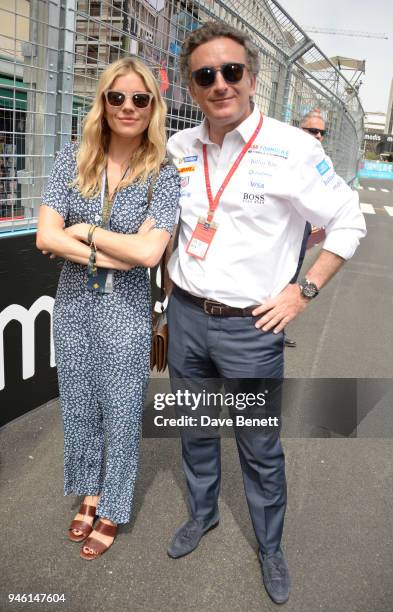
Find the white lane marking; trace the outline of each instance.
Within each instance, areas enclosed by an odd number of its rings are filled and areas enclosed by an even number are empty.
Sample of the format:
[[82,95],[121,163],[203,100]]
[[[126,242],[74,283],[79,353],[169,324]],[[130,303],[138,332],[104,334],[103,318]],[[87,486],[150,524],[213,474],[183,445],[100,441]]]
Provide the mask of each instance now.
[[368,190],[371,191],[376,191],[376,188],[374,187],[368,187]]
[[376,212],[372,204],[366,203],[361,203],[360,205],[361,211],[362,213],[369,214],[376,214]]
[[388,214],[393,217],[393,206],[384,206],[385,209]]
[[385,193],[389,193],[390,190],[385,188],[380,188],[380,192],[381,191]]

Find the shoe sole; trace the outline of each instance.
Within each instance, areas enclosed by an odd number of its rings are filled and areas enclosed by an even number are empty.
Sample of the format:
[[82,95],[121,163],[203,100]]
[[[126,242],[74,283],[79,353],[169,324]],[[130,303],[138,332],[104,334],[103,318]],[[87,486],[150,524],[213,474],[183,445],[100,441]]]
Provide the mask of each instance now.
[[214,524],[205,531],[203,533],[196,547],[191,550],[181,555],[173,556],[167,549],[167,554],[170,558],[174,559],[178,559],[188,555],[189,554],[190,554],[198,547],[200,542],[204,535],[205,535],[210,531],[214,529],[219,525],[219,521],[216,521],[218,522]]

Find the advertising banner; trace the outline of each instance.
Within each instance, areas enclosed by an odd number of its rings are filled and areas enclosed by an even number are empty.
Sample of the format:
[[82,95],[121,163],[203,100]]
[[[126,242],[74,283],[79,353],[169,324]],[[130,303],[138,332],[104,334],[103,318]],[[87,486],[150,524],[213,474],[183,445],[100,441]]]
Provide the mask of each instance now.
[[363,160],[360,165],[358,173],[358,178],[383,179],[389,179],[393,180],[393,164],[384,162]]
[[51,335],[51,324],[54,299],[61,266],[61,262],[44,257],[35,247],[35,234],[20,234],[0,238],[0,276],[2,289],[0,293],[0,426],[51,399],[58,395],[54,350]]

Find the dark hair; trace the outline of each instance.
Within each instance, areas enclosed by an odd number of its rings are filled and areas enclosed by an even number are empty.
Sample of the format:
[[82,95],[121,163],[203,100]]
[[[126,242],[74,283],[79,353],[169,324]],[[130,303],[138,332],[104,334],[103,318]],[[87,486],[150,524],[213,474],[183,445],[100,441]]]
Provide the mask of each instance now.
[[190,69],[189,62],[191,53],[200,45],[220,37],[230,38],[244,47],[246,54],[248,70],[255,76],[258,74],[260,67],[259,52],[248,34],[229,25],[221,21],[206,22],[203,26],[188,34],[183,43],[180,56],[180,68],[182,79],[187,86],[190,80]]

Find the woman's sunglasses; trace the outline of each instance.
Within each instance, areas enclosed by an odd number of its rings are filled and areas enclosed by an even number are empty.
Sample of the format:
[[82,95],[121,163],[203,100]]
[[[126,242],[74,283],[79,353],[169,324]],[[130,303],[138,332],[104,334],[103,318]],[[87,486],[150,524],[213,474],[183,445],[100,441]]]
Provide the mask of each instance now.
[[302,129],[305,131],[309,132],[311,134],[315,135],[320,134],[322,137],[326,135],[327,131],[327,130],[324,129],[312,128],[303,127]]
[[191,75],[197,85],[201,87],[210,87],[215,81],[217,72],[221,72],[224,79],[227,83],[233,84],[241,81],[244,73],[245,65],[240,63],[235,63],[234,62],[222,64],[219,68],[211,67],[203,67],[191,73]]
[[138,108],[147,108],[154,96],[151,92],[134,92],[130,93],[121,91],[109,90],[104,93],[106,101],[110,106],[117,107],[121,107],[125,102],[127,98],[130,98],[134,106]]

